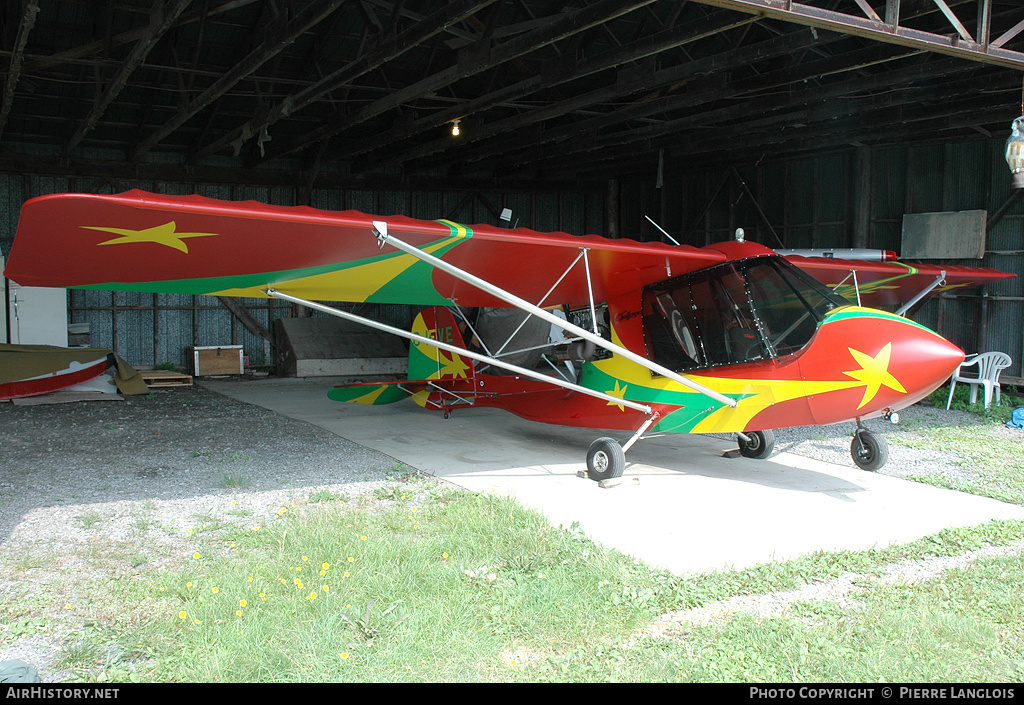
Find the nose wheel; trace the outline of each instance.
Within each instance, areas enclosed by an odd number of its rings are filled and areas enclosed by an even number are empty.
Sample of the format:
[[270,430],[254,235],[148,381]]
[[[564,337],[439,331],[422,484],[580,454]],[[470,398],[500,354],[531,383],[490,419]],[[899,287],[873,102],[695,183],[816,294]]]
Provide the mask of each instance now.
[[851,455],[854,462],[861,469],[872,472],[877,471],[886,464],[888,457],[888,444],[884,437],[863,428],[858,428],[851,443]]
[[763,431],[746,432],[738,435],[739,452],[745,457],[756,459],[766,459],[772,454],[775,444],[775,437],[772,430],[761,430]]

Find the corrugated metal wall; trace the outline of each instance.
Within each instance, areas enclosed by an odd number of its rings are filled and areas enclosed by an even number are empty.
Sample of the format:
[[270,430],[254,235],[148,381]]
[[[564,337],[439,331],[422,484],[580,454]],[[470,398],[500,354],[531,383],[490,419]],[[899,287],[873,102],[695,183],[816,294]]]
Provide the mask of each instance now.
[[[743,227],[748,239],[776,248],[845,247],[854,246],[857,154],[852,150],[790,161],[761,163],[747,168],[710,170],[667,179],[662,189],[653,188],[653,178],[622,188],[623,235],[658,240],[632,200],[649,204],[661,201],[662,226],[679,241],[697,246],[733,238],[735,228]],[[901,251],[903,214],[983,209],[992,217],[1014,196],[1009,171],[1003,157],[1004,141],[982,139],[963,143],[870,149],[868,247]],[[1009,353],[1014,361],[1006,376],[1024,378],[1024,198],[1019,198],[989,230],[984,260],[934,260],[939,263],[994,267],[1018,277],[982,288],[941,295],[911,313],[911,317],[941,333],[970,353],[997,349]]]
[[[270,343],[241,324],[215,297],[70,290],[69,295],[69,323],[89,323],[93,346],[109,347],[133,365],[152,366],[168,363],[187,367],[189,348],[194,346],[241,345],[252,366],[272,365],[275,358]],[[350,189],[323,189],[312,192],[310,206],[332,210],[353,209],[380,215],[402,214],[424,219],[449,219],[468,224],[497,222],[502,208],[512,208],[514,223],[540,230],[563,230],[577,235],[602,230],[603,196],[591,193],[500,193],[377,191]],[[183,195],[194,193],[225,200],[253,200],[276,205],[296,205],[295,188],[234,185],[164,183],[42,177],[0,174],[0,251],[7,257],[13,240],[22,203],[29,198],[50,193],[65,192],[111,193],[137,188],[158,193]],[[260,325],[273,332],[273,320],[291,315],[292,305],[267,299],[240,299]],[[407,328],[412,322],[408,306],[363,307],[361,313]]]

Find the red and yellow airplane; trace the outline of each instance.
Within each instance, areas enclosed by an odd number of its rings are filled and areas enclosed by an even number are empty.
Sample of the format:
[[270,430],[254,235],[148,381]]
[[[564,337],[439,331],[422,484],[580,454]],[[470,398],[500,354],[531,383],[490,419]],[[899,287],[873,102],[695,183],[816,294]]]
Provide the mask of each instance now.
[[[335,386],[330,398],[377,405],[407,399],[446,413],[466,407],[496,407],[535,421],[632,433],[624,444],[608,436],[595,440],[587,455],[588,474],[597,481],[622,475],[625,451],[646,435],[665,433],[736,433],[743,456],[765,458],[774,450],[774,428],[857,421],[850,452],[857,466],[873,471],[886,462],[885,439],[861,426],[862,419],[887,416],[924,398],[944,382],[964,359],[963,351],[934,332],[900,315],[866,306],[896,306],[932,293],[1013,276],[990,269],[779,255],[766,247],[740,239],[700,248],[437,221],[217,200],[132,191],[119,195],[54,194],[25,202],[5,274],[20,285],[284,299],[410,339],[409,379]],[[560,351],[560,360],[547,372],[509,362],[503,345],[477,333],[472,309],[513,308],[562,330],[565,337],[537,345]],[[321,304],[338,301],[426,305],[409,332]]]

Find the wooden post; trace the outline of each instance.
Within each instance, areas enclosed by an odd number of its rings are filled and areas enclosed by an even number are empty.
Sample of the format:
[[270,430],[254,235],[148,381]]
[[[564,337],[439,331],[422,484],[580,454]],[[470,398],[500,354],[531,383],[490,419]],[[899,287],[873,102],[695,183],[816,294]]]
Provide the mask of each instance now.
[[863,146],[856,149],[854,169],[854,223],[852,248],[868,248],[870,238],[871,188],[871,170],[872,166],[871,151],[869,147]]
[[619,183],[615,178],[608,181],[605,202],[605,232],[607,238],[616,239],[620,238],[619,221],[619,196],[620,192]]

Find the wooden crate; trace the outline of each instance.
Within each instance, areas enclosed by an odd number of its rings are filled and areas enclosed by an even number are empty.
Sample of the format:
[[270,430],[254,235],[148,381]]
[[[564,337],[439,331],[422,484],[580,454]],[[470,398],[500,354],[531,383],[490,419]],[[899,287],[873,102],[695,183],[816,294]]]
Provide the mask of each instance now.
[[192,348],[192,373],[197,376],[224,375],[241,375],[244,371],[244,365],[241,345],[232,345],[228,346],[204,346]]
[[147,386],[151,388],[184,387],[192,386],[193,382],[193,376],[177,372],[165,370],[148,370],[139,372]]

